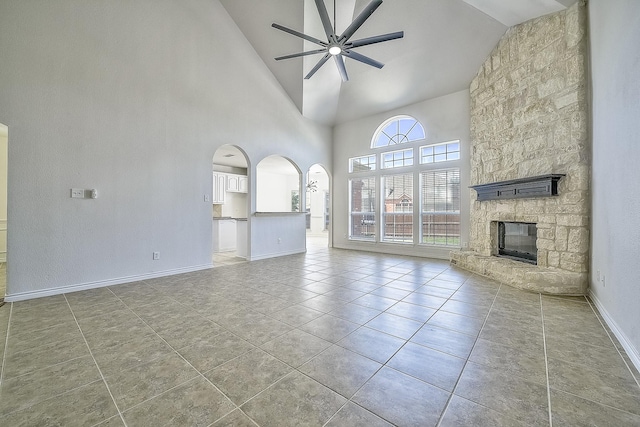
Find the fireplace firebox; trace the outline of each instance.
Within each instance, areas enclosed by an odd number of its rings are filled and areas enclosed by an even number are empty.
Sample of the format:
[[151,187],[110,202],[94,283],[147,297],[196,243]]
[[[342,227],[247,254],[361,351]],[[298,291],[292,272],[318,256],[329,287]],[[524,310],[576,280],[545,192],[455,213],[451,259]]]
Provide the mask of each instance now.
[[512,259],[533,264],[537,264],[537,229],[536,224],[531,223],[509,222],[498,222],[498,256],[506,257]]

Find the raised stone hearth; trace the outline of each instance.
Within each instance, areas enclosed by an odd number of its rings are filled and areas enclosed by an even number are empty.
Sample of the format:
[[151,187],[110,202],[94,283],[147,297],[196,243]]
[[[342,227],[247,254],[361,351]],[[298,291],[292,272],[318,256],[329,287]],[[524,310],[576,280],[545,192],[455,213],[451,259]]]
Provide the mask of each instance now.
[[[587,48],[586,25],[586,8],[583,1],[579,1],[567,10],[535,19],[509,29],[471,83],[471,185],[486,189],[486,184],[525,180],[546,175],[564,176],[557,182],[557,190],[538,198],[518,198],[500,197],[496,200],[478,196],[475,190],[471,190],[471,220],[469,249],[451,253],[451,263],[518,288],[551,294],[580,295],[587,292],[589,266],[590,184],[590,153],[588,141],[588,119],[586,59]],[[497,257],[496,243],[498,221],[531,223],[537,226],[537,266]]]
[[520,289],[552,295],[585,295],[588,276],[587,273],[576,273],[554,268],[545,268],[495,256],[483,256],[471,251],[460,251],[451,253],[451,263],[463,268],[494,279],[500,282]]

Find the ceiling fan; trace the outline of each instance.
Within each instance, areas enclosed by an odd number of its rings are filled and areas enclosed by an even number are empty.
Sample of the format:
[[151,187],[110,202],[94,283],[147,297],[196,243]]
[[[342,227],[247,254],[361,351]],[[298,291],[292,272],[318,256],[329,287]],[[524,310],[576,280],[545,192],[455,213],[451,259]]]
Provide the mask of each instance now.
[[315,0],[316,5],[327,37],[326,42],[273,22],[272,27],[322,46],[322,48],[314,50],[277,57],[276,61],[323,53],[325,54],[304,78],[309,79],[333,56],[341,77],[344,82],[349,80],[343,57],[346,57],[381,69],[385,64],[351,50],[364,46],[401,38],[405,35],[402,31],[355,40],[349,41],[354,34],[382,3],[382,0],[372,0],[340,36],[335,33],[335,17],[333,27],[323,0]]

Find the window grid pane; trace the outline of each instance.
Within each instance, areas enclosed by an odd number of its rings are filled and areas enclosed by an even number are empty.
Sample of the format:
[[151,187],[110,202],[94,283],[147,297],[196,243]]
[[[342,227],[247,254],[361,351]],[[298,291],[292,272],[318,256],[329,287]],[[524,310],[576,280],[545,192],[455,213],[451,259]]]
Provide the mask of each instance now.
[[351,202],[350,211],[350,238],[356,239],[375,240],[375,232],[376,228],[375,219],[376,193],[376,180],[373,176],[368,178],[353,179],[349,181],[350,185],[350,198]]
[[420,147],[420,160],[421,164],[426,164],[460,159],[460,145],[459,141],[456,141],[448,143]]
[[392,152],[382,153],[381,157],[382,159],[382,168],[387,169],[400,167],[409,166],[413,165],[413,149],[409,149],[405,150],[397,151]]
[[433,245],[460,246],[460,174],[459,169],[444,170],[422,172],[421,189],[421,202],[422,230],[421,243]]
[[413,242],[413,174],[402,174],[383,177],[384,202],[382,239],[386,242],[398,242],[409,243]]
[[366,156],[357,158],[351,158],[349,165],[349,171],[350,173],[354,172],[371,171],[376,169],[376,158],[375,154],[370,156]]
[[392,119],[382,127],[374,137],[371,149],[372,148],[384,147],[397,144],[401,144],[423,139],[425,139],[425,131],[421,124],[413,118],[409,117],[397,117],[399,118]]

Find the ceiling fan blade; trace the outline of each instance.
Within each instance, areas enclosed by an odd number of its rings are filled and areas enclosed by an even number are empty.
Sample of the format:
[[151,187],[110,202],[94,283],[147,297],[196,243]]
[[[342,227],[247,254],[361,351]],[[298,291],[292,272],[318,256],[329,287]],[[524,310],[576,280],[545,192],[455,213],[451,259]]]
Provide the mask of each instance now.
[[340,42],[349,40],[349,39],[360,27],[378,7],[382,4],[382,0],[372,0],[371,2],[346,29],[339,38]]
[[339,54],[334,56],[334,59],[343,82],[347,82],[349,80],[345,64],[343,58],[341,54]]
[[318,49],[316,50],[315,50],[303,52],[287,55],[274,58],[277,61],[287,59],[295,58],[309,55],[326,52],[326,49]]
[[324,0],[315,0],[316,5],[326,34],[328,40],[332,40],[332,38],[335,38],[334,30],[331,24],[329,15],[328,14]]
[[310,72],[303,78],[305,79],[310,79],[328,60],[331,56],[328,52],[325,56],[323,56]]
[[304,39],[319,45],[325,47],[329,44],[328,43],[307,35],[299,32],[295,30],[285,27],[275,23],[274,24],[273,22],[272,27],[293,35]]
[[357,40],[351,42],[346,45],[347,48],[353,48],[383,42],[396,39],[403,38],[405,32],[401,31],[382,35],[375,36]]
[[343,54],[350,58],[366,64],[369,65],[373,66],[380,69],[384,66],[384,64],[380,62],[356,52],[354,51],[346,50],[342,52],[344,53]]

